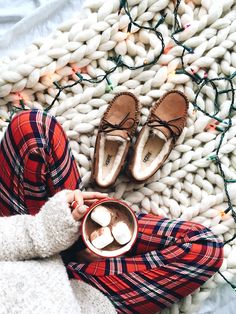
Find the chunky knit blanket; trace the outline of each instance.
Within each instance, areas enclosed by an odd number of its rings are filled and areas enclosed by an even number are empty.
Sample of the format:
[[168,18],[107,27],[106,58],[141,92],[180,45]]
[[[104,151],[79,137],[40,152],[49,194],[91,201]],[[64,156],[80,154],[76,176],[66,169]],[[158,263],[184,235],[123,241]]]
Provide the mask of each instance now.
[[[223,181],[216,164],[207,157],[212,155],[220,140],[220,132],[205,129],[211,119],[199,111],[195,111],[192,103],[195,96],[196,87],[191,78],[184,74],[176,74],[175,70],[180,64],[181,47],[175,45],[170,37],[173,24],[173,13],[175,1],[163,0],[128,0],[133,18],[139,23],[145,26],[147,22],[158,22],[162,10],[167,13],[166,20],[158,29],[163,35],[167,49],[156,64],[146,69],[132,70],[119,68],[108,77],[114,88],[109,91],[106,79],[98,84],[84,82],[64,90],[50,111],[62,125],[69,139],[74,156],[78,164],[84,188],[89,188],[91,164],[98,125],[109,101],[119,92],[130,90],[138,97],[142,106],[140,126],[145,122],[152,104],[168,90],[175,89],[183,91],[190,100],[187,125],[168,159],[160,170],[144,184],[135,184],[123,174],[119,178],[114,187],[109,191],[111,196],[122,199],[131,204],[134,210],[148,212],[176,219],[190,220],[207,226],[225,242],[235,234],[235,224],[230,212],[222,217],[221,212],[227,207]],[[71,84],[79,78],[71,70],[82,71],[84,76],[95,77],[109,70],[114,64],[108,56],[121,55],[124,61],[132,66],[151,60],[161,49],[160,43],[152,32],[132,28],[131,34],[127,34],[128,18],[123,12],[118,16],[119,0],[92,0],[87,2],[82,12],[59,27],[50,37],[37,40],[17,57],[4,58],[0,63],[0,124],[2,136],[6,127],[12,104],[18,106],[20,93],[29,108],[45,108],[51,104],[58,91],[52,82],[57,81],[62,85]],[[236,63],[235,46],[236,36],[236,8],[234,0],[186,0],[181,2],[179,13],[181,25],[191,24],[178,35],[181,42],[194,49],[194,54],[186,54],[183,61],[196,71],[206,68],[210,78],[230,75],[235,71]],[[162,313],[196,313],[200,305],[210,294],[213,289],[225,281],[217,274],[194,293]],[[232,117],[233,126],[226,135],[220,151],[220,156],[227,179],[236,179],[236,117]],[[224,262],[220,270],[226,278],[233,281],[236,270],[236,241],[232,241],[224,247]],[[204,111],[213,112],[214,94],[212,86],[206,86],[199,95],[198,104]],[[231,94],[223,93],[220,97],[221,103],[219,117],[223,119],[227,118]],[[231,183],[228,188],[232,203],[236,203],[236,183]]]

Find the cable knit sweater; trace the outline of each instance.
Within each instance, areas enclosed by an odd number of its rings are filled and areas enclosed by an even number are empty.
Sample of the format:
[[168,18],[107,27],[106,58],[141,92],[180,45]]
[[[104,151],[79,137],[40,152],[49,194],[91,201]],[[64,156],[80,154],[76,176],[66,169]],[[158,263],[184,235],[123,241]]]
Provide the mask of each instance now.
[[116,312],[108,298],[104,296],[101,292],[85,283],[75,280],[69,281],[64,265],[58,253],[70,247],[78,238],[80,222],[74,220],[67,202],[66,195],[66,189],[56,194],[47,201],[38,214],[34,216],[26,215],[18,215],[10,217],[0,217],[0,314],[90,314],[101,313],[112,314]]

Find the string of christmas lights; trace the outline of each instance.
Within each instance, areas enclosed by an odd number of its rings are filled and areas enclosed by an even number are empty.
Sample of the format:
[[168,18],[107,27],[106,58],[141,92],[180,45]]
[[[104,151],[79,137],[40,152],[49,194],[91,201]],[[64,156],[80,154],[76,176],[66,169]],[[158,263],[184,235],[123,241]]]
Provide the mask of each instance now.
[[163,37],[161,33],[157,29],[165,20],[166,14],[161,14],[161,17],[157,23],[154,27],[141,25],[134,21],[132,17],[128,6],[128,2],[125,0],[121,0],[119,9],[118,14],[120,14],[122,8],[128,16],[130,21],[127,28],[127,34],[130,34],[132,29],[132,24],[140,29],[143,29],[153,31],[161,43],[161,49],[158,55],[154,57],[153,61],[148,62],[145,59],[142,65],[136,66],[130,66],[122,60],[121,56],[116,56],[108,58],[115,63],[115,66],[113,67],[103,75],[100,75],[94,78],[89,79],[85,77],[79,72],[74,73],[80,78],[74,82],[74,83],[62,86],[58,82],[54,82],[54,84],[58,90],[58,92],[52,102],[51,105],[46,108],[45,107],[45,111],[49,111],[57,100],[64,89],[70,88],[80,83],[84,82],[88,82],[93,84],[95,83],[97,84],[105,80],[107,81],[108,86],[110,90],[113,90],[112,82],[110,81],[109,76],[111,73],[115,72],[118,67],[123,67],[127,68],[131,70],[137,70],[137,69],[150,67],[152,65],[156,64],[162,54],[163,54],[165,46]]
[[[181,67],[175,70],[173,74],[184,74],[191,78],[193,82],[197,87],[195,91],[196,95],[193,103],[194,111],[199,111],[211,118],[210,123],[206,130],[211,129],[221,133],[218,145],[213,154],[206,159],[213,162],[218,166],[219,171],[224,183],[224,189],[228,206],[226,210],[220,212],[221,219],[226,214],[230,212],[236,223],[236,213],[233,207],[228,190],[228,183],[236,183],[236,179],[227,179],[220,160],[219,153],[225,136],[232,126],[232,117],[233,113],[236,109],[234,106],[235,94],[235,88],[233,84],[233,80],[236,76],[236,72],[229,76],[213,78],[209,78],[205,68],[203,76],[199,75],[196,70],[191,68],[187,71],[187,65],[184,64],[184,56],[188,53],[194,54],[193,49],[181,43],[175,36],[192,25],[188,24],[182,26],[179,21],[178,12],[181,0],[177,0],[173,13],[174,18],[173,29],[171,36],[172,39],[175,44],[183,48],[181,56],[179,57],[181,62]],[[107,82],[109,90],[113,90],[113,86],[111,81],[108,76],[120,67],[124,67],[133,70],[144,68],[144,70],[153,65],[156,64],[162,54],[166,54],[174,45],[165,47],[163,36],[157,29],[165,20],[166,14],[161,12],[161,17],[154,27],[152,26],[143,26],[134,21],[130,12],[127,0],[121,0],[118,12],[119,15],[122,9],[129,18],[129,23],[127,29],[127,34],[131,33],[133,26],[154,32],[161,44],[161,49],[159,54],[150,62],[144,60],[143,64],[136,66],[130,66],[123,61],[121,56],[115,56],[108,58],[114,62],[114,66],[103,74],[93,78],[89,78],[88,74],[77,71],[73,71],[78,78],[74,83],[62,86],[56,81],[53,83],[58,91],[52,102],[45,110],[46,111],[50,110],[58,99],[62,91],[84,82],[88,82],[92,84],[97,84],[105,80]],[[198,104],[198,98],[201,92],[207,84],[211,86],[215,93],[214,102],[214,113],[210,113],[202,109]],[[228,116],[223,120],[217,116],[220,111],[219,95],[230,92],[231,96],[231,103],[229,109]],[[217,85],[218,81],[226,81],[230,86],[225,89],[219,89]],[[26,110],[23,99],[19,99],[21,108],[14,107],[11,117],[17,110]],[[229,285],[236,291],[236,286],[229,282],[225,276],[219,271],[220,274]],[[232,238],[224,242],[224,245],[232,241],[236,238],[236,233]],[[218,124],[223,124],[223,127]]]
[[[191,69],[191,74],[185,70],[184,60],[183,60],[186,50],[190,53],[195,53],[192,49],[187,47],[177,40],[175,39],[174,35],[184,30],[186,27],[181,27],[178,21],[178,11],[181,0],[177,0],[177,2],[174,11],[174,31],[171,36],[171,37],[175,42],[178,45],[183,47],[183,51],[181,57],[181,62],[182,68],[178,71],[189,76],[195,84],[200,85],[197,90],[195,98],[193,104],[195,110],[199,110],[207,116],[218,122],[224,122],[217,115],[220,110],[220,105],[218,101],[218,97],[220,93],[231,93],[231,102],[228,114],[226,126],[224,129],[218,129],[221,133],[220,140],[216,149],[215,150],[215,155],[209,157],[208,160],[213,160],[218,167],[220,174],[223,180],[225,193],[227,198],[228,208],[220,213],[222,219],[229,211],[236,222],[236,214],[234,210],[228,190],[228,183],[235,183],[236,180],[227,180],[224,172],[222,167],[222,163],[219,157],[220,148],[221,148],[225,135],[229,130],[232,126],[232,114],[235,109],[234,104],[235,94],[235,90],[232,79],[236,76],[236,71],[231,76],[227,77],[222,77],[210,79],[208,77],[207,72],[205,72],[203,77],[201,78],[195,71]],[[197,104],[198,97],[203,88],[207,83],[211,85],[215,92],[214,107],[215,113],[211,114],[204,110],[199,106]],[[226,90],[219,91],[215,82],[223,80],[229,82],[230,88]],[[221,277],[236,291],[236,285],[232,284],[222,273],[221,271],[218,271]],[[224,245],[231,242],[236,238],[236,233],[234,236],[227,241],[224,242]]]

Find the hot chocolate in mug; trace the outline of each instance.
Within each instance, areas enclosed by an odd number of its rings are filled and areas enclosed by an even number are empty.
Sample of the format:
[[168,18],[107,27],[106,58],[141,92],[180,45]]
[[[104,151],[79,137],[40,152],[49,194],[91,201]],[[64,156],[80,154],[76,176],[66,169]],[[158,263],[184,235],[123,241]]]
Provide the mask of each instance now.
[[84,242],[88,249],[97,255],[107,258],[116,257],[124,254],[130,250],[136,241],[138,233],[138,224],[137,219],[132,209],[123,201],[113,198],[105,198],[92,204],[85,216],[83,218],[81,226],[81,234]]

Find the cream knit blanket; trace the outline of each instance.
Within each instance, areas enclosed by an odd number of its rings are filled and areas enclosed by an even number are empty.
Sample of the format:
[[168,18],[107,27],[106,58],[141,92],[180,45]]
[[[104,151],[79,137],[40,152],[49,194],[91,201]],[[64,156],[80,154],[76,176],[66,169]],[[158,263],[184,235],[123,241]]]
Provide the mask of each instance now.
[[[194,112],[191,102],[194,100],[196,87],[187,75],[173,73],[180,63],[181,48],[173,44],[170,38],[173,21],[174,1],[164,0],[128,0],[132,15],[142,25],[149,21],[159,21],[161,9],[168,13],[165,22],[158,29],[163,35],[166,46],[175,46],[162,56],[149,70],[132,70],[119,68],[109,77],[114,87],[114,91],[108,92],[106,80],[98,84],[83,83],[63,91],[50,112],[55,115],[67,134],[83,180],[84,187],[89,187],[90,173],[97,127],[109,101],[119,92],[128,90],[137,95],[142,105],[140,126],[145,122],[151,106],[165,92],[174,88],[183,91],[190,100],[188,123],[166,163],[146,184],[133,184],[126,176],[120,176],[114,188],[109,191],[111,196],[122,199],[133,205],[134,210],[143,210],[168,217],[194,221],[209,227],[224,241],[232,237],[235,231],[235,224],[231,214],[225,215],[220,223],[220,212],[226,208],[226,199],[223,189],[223,182],[216,164],[206,158],[212,154],[220,138],[220,132],[203,131],[210,119],[200,112]],[[119,0],[93,0],[87,2],[82,12],[59,27],[56,32],[47,38],[37,40],[20,55],[16,58],[6,58],[0,62],[0,112],[2,117],[9,117],[10,103],[17,103],[17,92],[21,92],[29,107],[44,108],[51,104],[57,92],[52,81],[57,81],[62,85],[73,83],[77,78],[72,72],[72,66],[86,67],[87,72],[93,77],[102,74],[115,64],[107,59],[110,54],[121,55],[124,61],[131,65],[136,65],[145,60],[151,60],[160,50],[161,46],[153,33],[132,28],[132,34],[127,35],[128,17],[123,13],[118,16]],[[189,27],[178,35],[180,41],[195,49],[193,54],[187,54],[184,58],[185,64],[198,71],[206,67],[211,78],[233,74],[236,64],[235,44],[236,38],[236,8],[234,0],[186,0],[181,2],[179,12],[182,26],[190,22]],[[193,294],[163,313],[195,313],[201,304],[216,286],[225,281],[217,274]],[[227,178],[236,180],[236,118],[233,116],[233,126],[227,134],[220,151],[220,155]],[[231,281],[236,271],[236,240],[225,246],[225,259],[220,271]],[[213,111],[214,93],[210,85],[202,90],[198,99],[198,105],[209,112]],[[230,94],[222,94],[219,117],[226,118],[230,102]],[[234,206],[236,202],[236,183],[231,183],[228,188]],[[0,120],[2,135],[7,125],[4,121]]]

